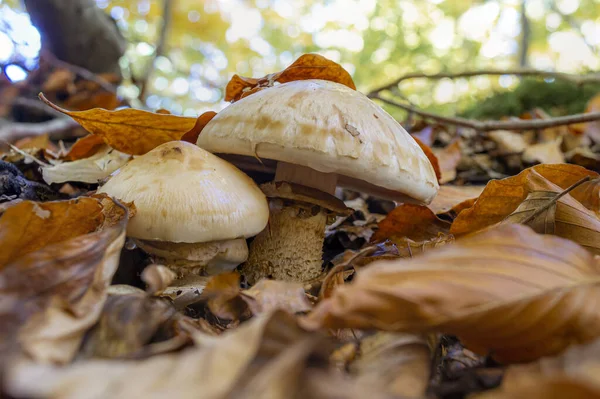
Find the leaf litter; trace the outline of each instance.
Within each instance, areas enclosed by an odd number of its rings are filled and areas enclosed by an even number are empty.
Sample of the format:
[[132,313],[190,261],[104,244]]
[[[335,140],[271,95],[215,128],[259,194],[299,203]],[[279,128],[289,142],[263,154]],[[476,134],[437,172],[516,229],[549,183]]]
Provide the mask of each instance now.
[[[598,340],[600,336],[598,242],[600,227],[597,122],[519,132],[499,130],[481,134],[468,128],[454,129],[417,120],[404,123],[433,165],[442,188],[429,206],[384,201],[348,190],[336,192],[354,212],[331,223],[326,230],[322,275],[303,284],[264,279],[249,287],[236,271],[211,277],[189,286],[176,285],[174,273],[125,243],[126,223],[135,213],[135,206],[93,194],[98,184],[130,159],[171,140],[195,141],[216,113],[209,111],[196,118],[125,108],[108,86],[117,82],[109,74],[92,83],[64,69],[42,66],[29,79],[6,92],[7,97],[42,92],[47,105],[77,120],[84,129],[72,129],[67,145],[48,134],[22,138],[1,154],[0,185],[0,339],[0,391],[14,397],[164,397],[324,398],[461,397],[486,398],[599,397]],[[233,77],[225,90],[226,100],[234,102],[270,86],[295,80],[325,79],[356,89],[351,77],[341,66],[317,54],[305,54],[285,70],[259,78]],[[534,109],[519,118],[549,119],[542,109]],[[597,109],[598,98],[590,100],[587,113]],[[11,113],[10,107],[2,107],[3,116]]]

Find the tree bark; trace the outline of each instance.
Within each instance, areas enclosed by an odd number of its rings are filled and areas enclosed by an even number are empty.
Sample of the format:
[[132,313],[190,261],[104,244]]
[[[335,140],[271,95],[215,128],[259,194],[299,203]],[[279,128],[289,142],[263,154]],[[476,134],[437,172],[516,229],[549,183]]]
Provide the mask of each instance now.
[[114,73],[120,76],[119,59],[124,53],[126,46],[126,41],[120,33],[114,21],[96,5],[94,0],[23,0],[33,23],[38,29],[42,37],[43,48],[54,54],[57,58],[70,64],[82,67],[94,73]]

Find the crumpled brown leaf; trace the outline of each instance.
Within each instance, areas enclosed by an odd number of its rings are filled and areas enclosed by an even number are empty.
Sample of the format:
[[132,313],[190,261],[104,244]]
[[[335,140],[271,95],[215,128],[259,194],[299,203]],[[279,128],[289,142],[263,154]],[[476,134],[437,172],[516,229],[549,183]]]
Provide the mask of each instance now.
[[196,145],[197,140],[203,129],[217,114],[216,112],[212,111],[207,111],[198,117],[194,126],[180,138],[182,139],[180,140],[189,142]]
[[2,250],[0,264],[0,295],[3,305],[0,314],[0,350],[5,360],[20,349],[31,357],[40,361],[67,362],[74,356],[84,333],[99,317],[106,295],[106,290],[117,267],[121,248],[124,243],[128,213],[125,207],[116,204],[107,198],[81,198],[76,200],[39,203],[24,201],[7,209],[0,219],[0,246]]
[[[279,399],[300,397],[332,398],[341,396],[320,394],[311,381],[315,375],[329,377],[326,366],[328,348],[320,334],[307,332],[300,328],[293,317],[283,311],[258,316],[240,326],[217,337],[200,333],[195,334],[196,347],[186,349],[180,352],[155,356],[137,362],[113,360],[91,360],[60,368],[49,365],[38,365],[23,361],[14,364],[7,370],[6,391],[15,396],[67,398],[130,397],[154,397],[171,396],[181,398],[267,398]],[[345,391],[344,383],[337,387],[332,387],[334,392]]]
[[588,209],[592,211],[596,216],[600,218],[600,178],[597,178],[583,183],[570,192],[570,195],[578,201],[584,206]]
[[552,234],[569,239],[579,244],[593,253],[600,254],[600,221],[591,211],[587,209],[568,194],[564,194],[562,189],[548,181],[536,172],[532,171],[526,184],[526,188],[530,193],[514,212],[501,223],[524,223],[531,227],[537,232],[543,234]]
[[90,134],[77,140],[71,147],[68,152],[64,157],[66,160],[73,161],[81,159],[87,158],[93,155],[105,145],[105,143],[102,137],[94,134]]
[[428,206],[434,213],[438,215],[449,212],[462,203],[469,200],[476,199],[484,190],[485,186],[464,186],[442,185],[439,190],[436,196]]
[[141,155],[166,142],[178,140],[195,126],[197,118],[183,117],[165,114],[154,113],[136,109],[126,109],[111,111],[100,108],[95,108],[84,111],[70,111],[59,107],[40,95],[41,99],[51,107],[71,117],[90,133],[100,136],[104,142],[116,150],[131,155]]
[[440,150],[434,151],[439,163],[441,174],[440,178],[438,179],[440,184],[448,183],[456,178],[457,173],[456,169],[460,162],[462,157],[462,154],[459,140],[454,140],[451,144]]
[[600,269],[590,253],[571,241],[553,236],[535,234],[529,227],[514,224],[498,226],[463,238],[454,243],[412,259],[377,262],[360,271],[351,284],[338,287],[330,298],[320,303],[302,322],[309,328],[353,328],[418,333],[435,331],[457,335],[466,347],[480,354],[490,354],[498,361],[507,363],[532,361],[543,356],[556,354],[571,344],[588,342],[600,336],[600,315],[596,310],[596,304],[600,299]]
[[439,219],[428,207],[419,205],[409,204],[402,204],[397,207],[384,218],[378,225],[378,229],[374,234],[372,238],[373,242],[389,239],[394,242],[394,241],[405,237],[418,242],[425,241],[437,237],[441,234],[445,235],[449,232],[450,226],[449,222]]
[[524,161],[530,164],[537,163],[554,164],[565,163],[565,157],[561,149],[562,137],[558,137],[557,139],[528,146],[523,152],[522,157]]
[[291,65],[282,71],[268,75],[262,78],[250,78],[234,75],[226,87],[225,97],[225,101],[235,102],[251,94],[264,88],[273,86],[274,82],[284,83],[299,80],[318,79],[331,81],[345,85],[355,90],[356,87],[349,73],[344,70],[342,66],[318,54],[305,54],[300,57]]
[[517,209],[530,193],[527,187],[527,182],[530,177],[530,172],[534,171],[562,189],[569,187],[585,177],[597,178],[598,174],[576,165],[560,164],[555,165],[543,164],[526,169],[517,175],[500,180],[493,180],[489,182],[477,200],[471,208],[463,210],[453,222],[450,230],[450,234],[459,235],[476,231],[500,222]]
[[595,398],[600,397],[600,340],[597,339],[589,344],[571,347],[559,356],[547,358],[543,358],[536,362],[524,365],[515,365],[508,368],[505,373],[501,387],[494,390],[473,396],[473,399],[531,398],[535,399],[558,398]]
[[432,165],[439,183],[442,178],[442,172],[439,161],[437,157],[434,153],[431,148],[424,143],[416,136],[412,136],[415,141],[420,147],[423,151]]

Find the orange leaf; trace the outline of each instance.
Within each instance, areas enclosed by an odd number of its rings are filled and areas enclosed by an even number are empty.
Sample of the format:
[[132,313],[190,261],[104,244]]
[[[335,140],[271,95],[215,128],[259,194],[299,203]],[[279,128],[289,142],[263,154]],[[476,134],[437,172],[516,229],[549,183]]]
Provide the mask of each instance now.
[[191,143],[196,144],[198,137],[203,129],[217,114],[216,112],[212,111],[207,111],[198,117],[194,126],[191,130],[184,134],[181,138],[182,141],[186,141]]
[[435,152],[439,164],[441,175],[438,179],[441,184],[449,182],[456,178],[456,169],[461,159],[462,155],[459,142],[458,140],[454,140],[451,144],[439,151]]
[[429,146],[425,145],[417,136],[412,136],[416,142],[422,149],[432,165],[434,169],[437,178],[439,182],[442,177],[442,173],[438,159]]
[[428,206],[434,213],[439,214],[448,212],[466,201],[476,199],[484,189],[484,186],[462,186],[442,185],[433,201]]
[[305,54],[300,57],[291,65],[281,72],[270,74],[260,79],[241,77],[235,74],[226,87],[225,100],[232,102],[237,101],[246,96],[263,88],[272,86],[274,82],[284,83],[299,80],[318,79],[331,81],[345,85],[355,90],[356,87],[349,73],[340,65],[318,54]]
[[102,137],[94,134],[90,134],[86,136],[79,139],[73,144],[64,158],[71,161],[87,158],[95,154],[105,143]]
[[447,234],[450,228],[450,223],[439,219],[430,209],[425,206],[410,204],[402,204],[390,212],[378,225],[378,229],[372,237],[372,241],[379,241],[387,239],[394,241],[394,239],[406,237],[411,240],[421,242],[437,237],[440,233]]
[[134,109],[126,109],[113,111],[97,108],[85,111],[68,111],[52,103],[40,93],[40,98],[47,104],[58,111],[70,116],[89,132],[102,137],[107,144],[118,151],[133,155],[142,155],[162,144],[171,141],[179,140],[184,134],[192,129],[196,122],[196,118],[183,117],[171,115],[160,114]]
[[56,150],[56,148],[49,138],[48,134],[38,135],[39,136],[28,137],[21,139],[14,143],[14,146],[22,150],[27,149],[39,149],[46,150],[46,149],[54,151]]
[[526,226],[514,224],[499,226],[458,240],[453,243],[411,259],[376,262],[361,270],[350,284],[338,287],[330,298],[323,301],[302,321],[305,326],[312,329],[331,328],[355,328],[417,333],[438,332],[457,335],[467,348],[481,354],[491,354],[496,360],[507,363],[531,361],[541,357],[558,353],[572,344],[589,342],[600,335],[600,314],[596,309],[600,296],[600,270],[592,254],[570,240],[548,235],[539,235]]
[[578,201],[584,206],[588,209],[595,213],[600,220],[600,178],[595,179],[587,182],[585,182],[571,192],[570,195]]
[[530,174],[533,170],[560,188],[565,189],[586,176],[597,178],[598,174],[576,165],[562,164],[542,164],[527,169],[515,176],[499,180],[493,180],[488,183],[476,202],[471,208],[462,211],[454,221],[450,230],[450,234],[459,235],[476,231],[500,222],[514,211],[527,197],[530,192],[526,186]]

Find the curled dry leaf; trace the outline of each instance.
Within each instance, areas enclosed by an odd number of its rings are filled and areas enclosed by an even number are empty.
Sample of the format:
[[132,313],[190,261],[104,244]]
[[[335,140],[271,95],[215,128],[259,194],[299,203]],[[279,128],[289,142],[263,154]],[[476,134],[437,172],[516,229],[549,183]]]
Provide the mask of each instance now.
[[49,365],[38,365],[24,361],[13,364],[7,371],[6,389],[12,396],[27,397],[53,397],[82,399],[104,397],[115,397],[132,398],[168,396],[183,398],[224,398],[228,397],[261,398],[295,398],[294,393],[303,389],[305,395],[300,397],[316,397],[310,385],[304,383],[310,371],[320,375],[325,373],[326,354],[322,335],[307,332],[298,327],[293,317],[282,312],[258,316],[236,328],[217,337],[196,332],[197,347],[186,349],[177,353],[159,355],[136,362],[119,360],[91,360],[60,368]]
[[42,361],[66,362],[72,359],[86,330],[95,323],[101,311],[106,295],[106,290],[117,267],[121,248],[124,243],[128,211],[121,205],[117,205],[107,198],[81,198],[77,200],[40,203],[24,201],[6,210],[0,219],[0,295],[2,302],[0,317],[0,350],[6,360],[6,353],[15,353],[19,348],[33,358]]
[[186,141],[191,143],[196,144],[198,137],[203,129],[214,117],[217,113],[213,111],[207,111],[198,117],[193,128],[184,134],[181,138],[182,141]]
[[242,77],[235,74],[226,87],[225,100],[232,102],[237,101],[263,88],[273,86],[274,82],[284,83],[292,81],[314,79],[326,80],[331,81],[345,85],[355,90],[356,87],[349,73],[340,65],[318,54],[305,54],[300,57],[291,65],[281,72],[271,74],[259,79]]
[[309,311],[312,307],[307,298],[304,289],[301,284],[297,283],[263,279],[249,289],[242,292],[241,295],[248,305],[253,314],[268,313],[280,309],[292,314],[295,313]]
[[597,178],[598,174],[576,165],[561,164],[553,165],[542,164],[527,169],[515,176],[499,180],[490,181],[472,207],[462,211],[453,222],[450,230],[450,234],[459,235],[476,231],[500,222],[517,209],[520,204],[526,199],[530,192],[527,187],[527,182],[533,170],[552,183],[564,190],[587,176]]
[[152,264],[144,268],[141,275],[141,279],[147,286],[146,291],[150,294],[155,294],[159,293],[168,287],[177,277],[176,273],[167,267],[162,265]]
[[428,207],[419,205],[409,204],[402,204],[390,212],[378,225],[378,229],[372,237],[373,242],[389,239],[393,242],[406,237],[411,240],[419,242],[426,241],[437,237],[441,234],[447,234],[450,229],[450,223],[439,219]]
[[196,118],[185,117],[163,114],[153,113],[136,109],[125,109],[113,111],[97,108],[84,111],[70,111],[57,106],[40,94],[40,98],[51,107],[71,117],[90,133],[100,136],[106,144],[118,151],[132,155],[141,155],[166,142],[180,140],[182,136],[193,128],[196,123]]
[[499,388],[473,397],[473,399],[484,399],[523,398],[544,399],[552,397],[557,398],[595,398],[600,397],[600,341],[598,339],[589,344],[571,347],[559,356],[550,358],[543,358],[536,362],[524,365],[515,365],[508,368],[505,373],[502,384]]
[[480,354],[490,354],[500,362],[523,362],[558,353],[571,344],[588,342],[600,336],[600,315],[596,310],[596,304],[600,299],[600,270],[590,253],[573,242],[554,236],[538,235],[528,227],[520,225],[502,225],[462,239],[413,259],[377,262],[362,270],[351,284],[338,287],[330,298],[322,302],[303,320],[306,326],[313,328],[355,328],[417,333],[436,331],[457,335],[466,347]]
[[360,384],[375,387],[379,390],[404,398],[424,398],[429,380],[431,358],[430,349],[426,340],[416,335],[401,333],[378,332],[361,340],[359,352],[355,359],[349,365],[349,372]]
[[477,199],[486,186],[464,186],[442,185],[436,196],[428,206],[434,213],[438,215],[453,211],[458,215],[459,206],[466,201]]
[[600,221],[593,213],[571,197],[568,193],[569,189],[564,190],[548,181],[536,172],[532,171],[526,184],[526,188],[530,193],[514,212],[501,223],[523,223],[531,227],[537,232],[543,234],[552,234],[569,239],[579,244],[593,253],[600,254]]
[[501,154],[521,154],[529,145],[523,134],[516,132],[509,131],[505,130],[496,130],[488,133],[488,137],[495,143],[498,149]]
[[71,147],[68,152],[64,157],[66,160],[73,161],[90,157],[98,152],[105,144],[105,143],[101,136],[90,134],[77,140]]
[[88,158],[81,159],[70,162],[60,162],[56,163],[51,166],[45,166],[41,168],[43,180],[48,184],[70,182],[81,182],[95,184],[104,179],[119,168],[128,162],[131,156],[113,149],[107,145],[103,144],[101,148],[94,154]]
[[441,177],[439,179],[440,184],[448,183],[456,178],[457,173],[456,169],[460,162],[462,157],[462,154],[459,140],[454,140],[451,144],[440,150],[434,152],[438,160],[441,173]]
[[596,216],[600,218],[600,177],[592,180],[585,182],[571,191],[570,195],[578,201],[584,206],[588,209],[592,211]]
[[439,161],[435,154],[433,152],[431,148],[424,143],[416,136],[412,136],[415,141],[420,147],[423,151],[432,165],[439,183],[442,177],[442,172]]
[[523,160],[528,163],[560,164],[565,162],[565,157],[561,149],[562,138],[558,137],[557,139],[551,141],[535,144],[527,147],[522,155]]

